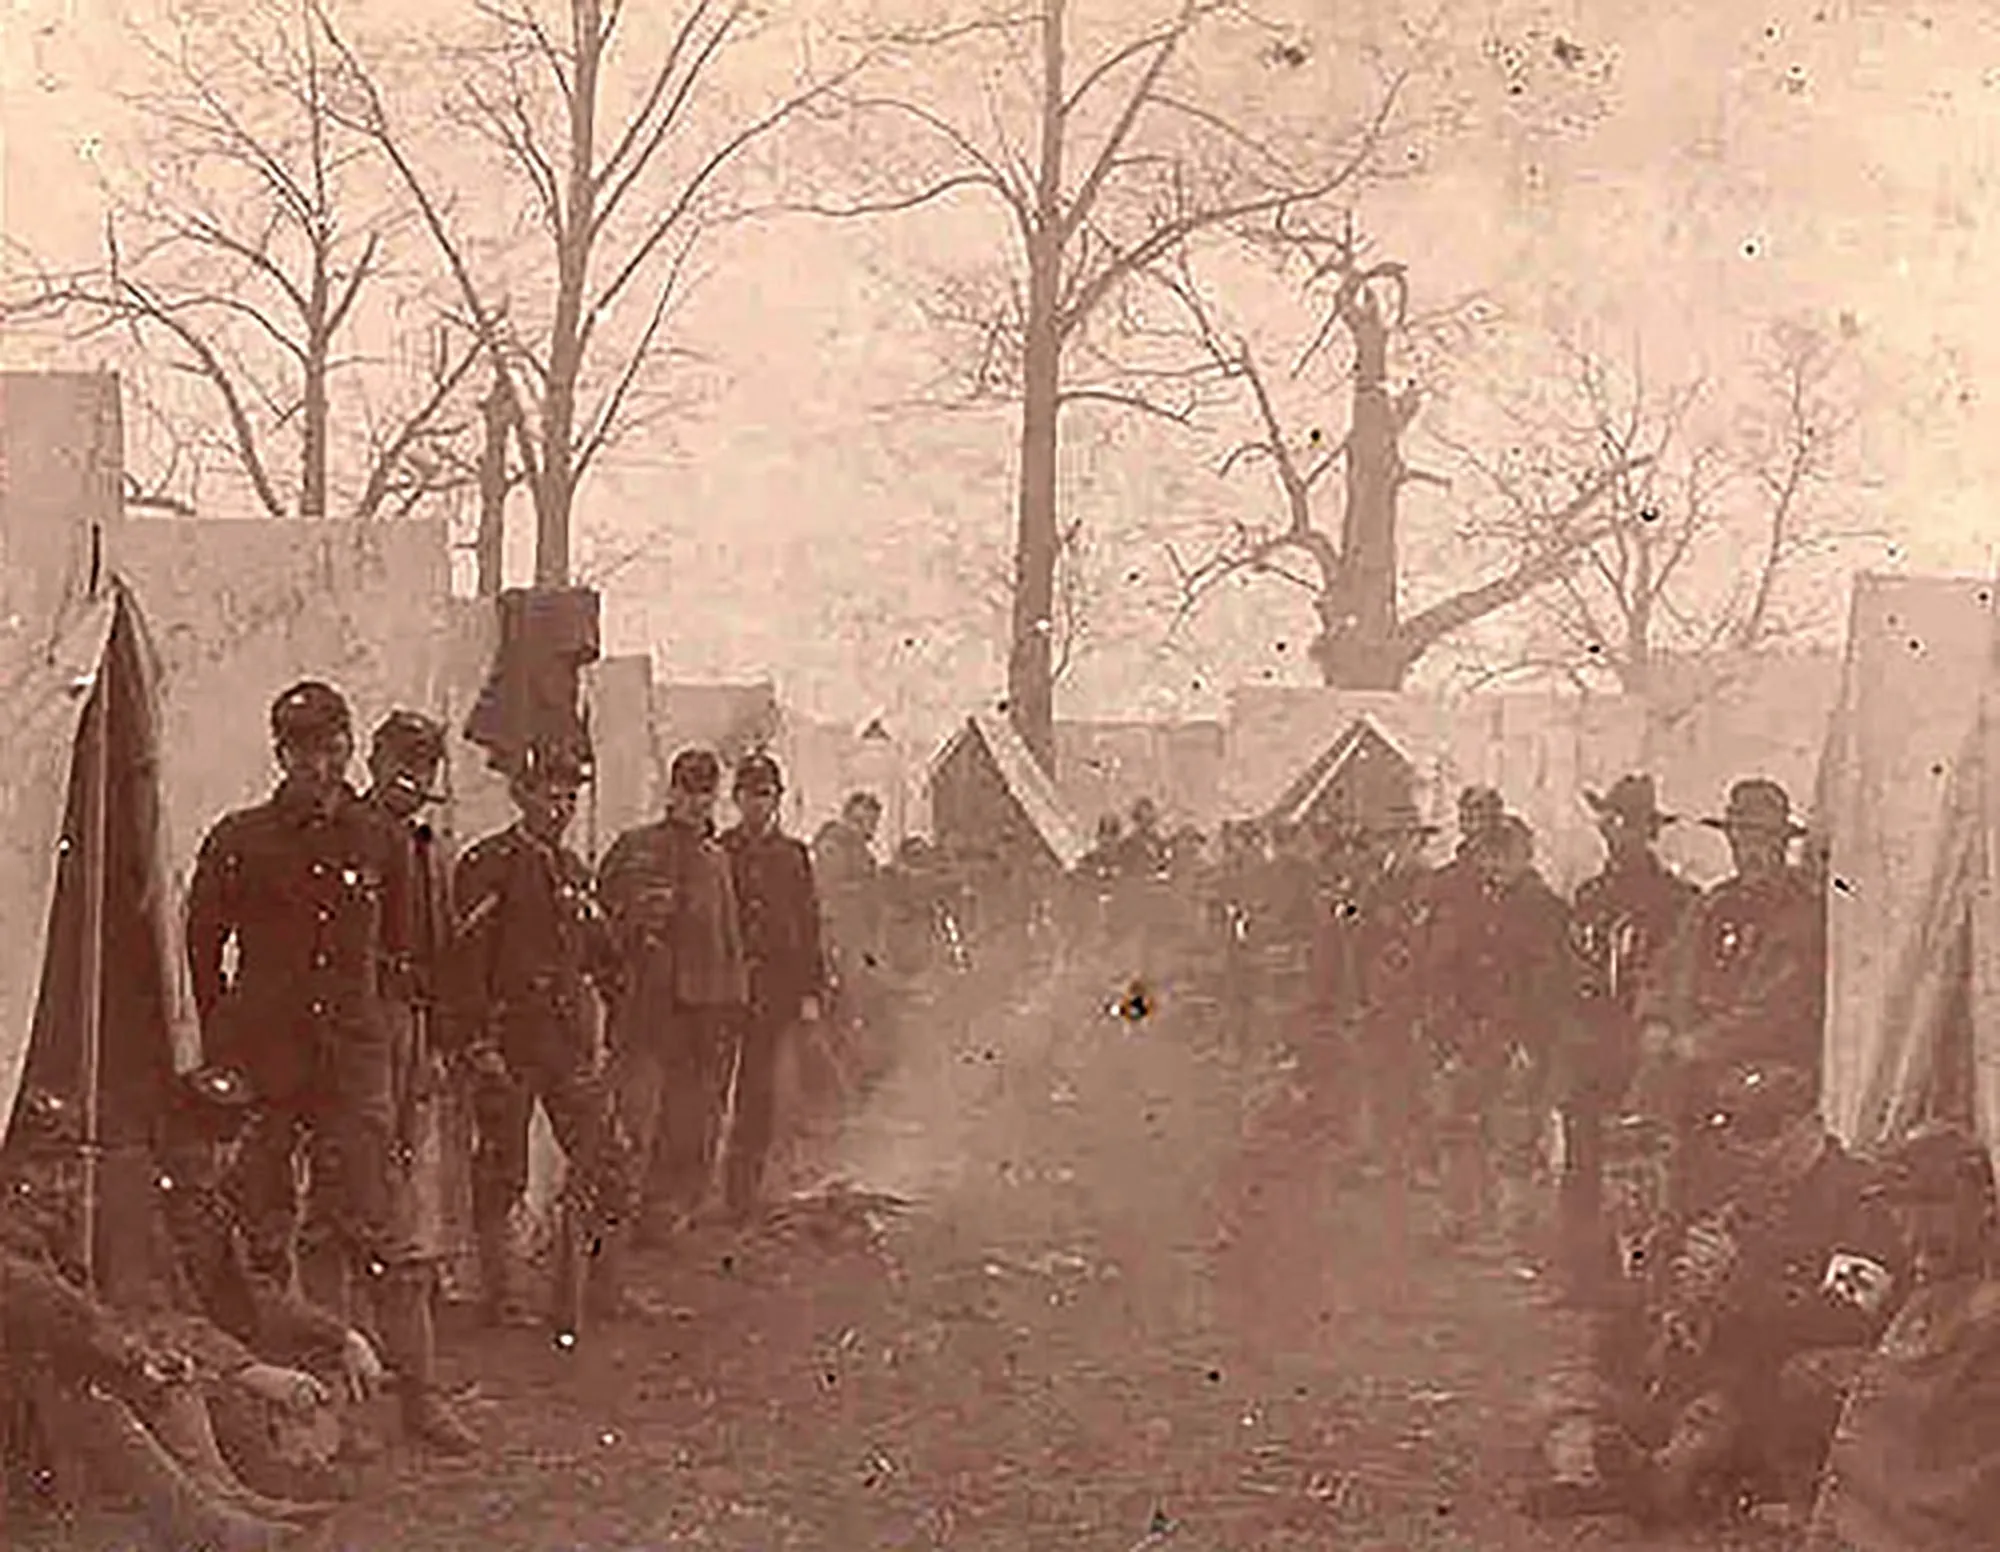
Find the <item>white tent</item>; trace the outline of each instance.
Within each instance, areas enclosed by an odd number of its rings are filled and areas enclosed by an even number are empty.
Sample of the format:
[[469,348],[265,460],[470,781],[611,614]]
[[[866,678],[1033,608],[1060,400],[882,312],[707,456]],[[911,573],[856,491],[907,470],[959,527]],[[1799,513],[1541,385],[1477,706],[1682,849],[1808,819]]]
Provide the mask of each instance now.
[[1914,1122],[1934,1114],[1975,1122],[2000,1160],[2000,902],[1994,889],[2000,818],[2000,622],[1994,585],[1980,580],[1863,576],[1855,583],[1844,686],[1826,746],[1816,809],[1828,851],[1828,992],[1824,1109],[1831,1128],[1849,1146],[1865,1152],[1888,1146]]

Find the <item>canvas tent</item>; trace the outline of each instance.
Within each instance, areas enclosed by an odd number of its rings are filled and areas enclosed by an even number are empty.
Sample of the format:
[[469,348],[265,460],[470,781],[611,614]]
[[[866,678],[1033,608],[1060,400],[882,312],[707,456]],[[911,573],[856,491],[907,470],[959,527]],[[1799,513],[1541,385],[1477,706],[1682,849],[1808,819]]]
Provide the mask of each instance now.
[[1816,807],[1829,870],[1829,953],[1824,1107],[1830,1126],[1845,1143],[1865,1153],[1893,1143],[1911,1124],[1932,1115],[1975,1122],[2000,1161],[2000,904],[1995,868],[2000,858],[2000,627],[1993,584],[1977,579],[1863,577],[1855,582],[1843,689],[1827,742]]
[[199,1039],[179,1011],[175,992],[180,951],[160,824],[158,675],[138,604],[130,592],[100,571],[81,595],[58,601],[45,633],[14,632],[0,658],[0,716],[10,733],[10,758],[0,776],[0,1105],[11,1130],[21,1095],[31,1086],[59,1093],[81,1107],[95,1177],[87,1193],[86,1263],[101,1286],[115,1294],[147,1276],[142,1215],[151,1199],[148,1145],[171,1074],[195,1062]]
[[931,767],[931,805],[935,840],[942,846],[1001,859],[1032,857],[1065,873],[1075,868],[1089,847],[1057,789],[1007,718],[974,714],[945,745]]
[[1350,827],[1379,820],[1389,808],[1416,802],[1417,775],[1409,759],[1364,716],[1354,721],[1300,773],[1265,816],[1269,823],[1299,825],[1335,824]]

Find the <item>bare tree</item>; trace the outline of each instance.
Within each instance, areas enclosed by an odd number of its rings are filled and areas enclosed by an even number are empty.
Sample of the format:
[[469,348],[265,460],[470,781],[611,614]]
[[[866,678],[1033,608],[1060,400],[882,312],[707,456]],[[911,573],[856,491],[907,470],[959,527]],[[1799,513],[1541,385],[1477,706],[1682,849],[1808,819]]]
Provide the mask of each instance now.
[[[1663,654],[1746,652],[1791,636],[1815,622],[1787,611],[1783,601],[1814,558],[1858,536],[1829,521],[1831,488],[1841,477],[1840,453],[1859,412],[1841,396],[1839,349],[1820,331],[1790,321],[1774,328],[1744,387],[1728,400],[1707,380],[1651,389],[1639,358],[1622,373],[1585,349],[1567,345],[1576,409],[1524,430],[1541,445],[1509,466],[1460,451],[1498,498],[1498,512],[1479,531],[1515,535],[1531,524],[1537,488],[1564,470],[1645,459],[1613,481],[1607,496],[1608,525],[1578,565],[1540,597],[1540,638],[1501,672],[1560,671],[1587,684],[1609,678],[1631,694],[1650,690]],[[1702,412],[1724,409],[1743,429],[1732,438],[1698,426]]]
[[[1359,690],[1398,690],[1417,663],[1442,641],[1555,581],[1579,565],[1611,521],[1605,507],[1620,480],[1629,479],[1648,462],[1644,456],[1607,448],[1607,458],[1556,489],[1520,493],[1512,561],[1485,579],[1405,614],[1400,495],[1413,482],[1449,487],[1447,478],[1407,463],[1403,441],[1423,402],[1415,383],[1392,384],[1392,345],[1411,325],[1407,267],[1396,260],[1368,260],[1351,218],[1333,235],[1298,230],[1279,219],[1270,240],[1310,260],[1307,287],[1333,286],[1318,331],[1296,358],[1295,374],[1321,355],[1336,334],[1345,334],[1353,352],[1341,375],[1349,384],[1348,430],[1337,440],[1314,428],[1302,438],[1287,424],[1272,382],[1248,340],[1221,331],[1190,276],[1177,289],[1215,358],[1247,388],[1257,430],[1224,458],[1222,474],[1262,465],[1274,483],[1278,516],[1264,523],[1239,522],[1208,554],[1192,561],[1170,547],[1168,556],[1180,581],[1182,619],[1225,579],[1245,575],[1280,580],[1308,594],[1319,626],[1310,653],[1326,685]],[[1337,524],[1322,512],[1322,496],[1336,470],[1343,476]],[[1451,325],[1450,310],[1427,321],[1434,327]]]
[[[1106,22],[1090,59],[1079,60],[1070,0],[1044,0],[1039,7],[987,13],[962,24],[892,37],[890,65],[947,53],[981,75],[955,112],[899,88],[843,94],[855,124],[897,131],[908,176],[876,196],[807,207],[829,215],[876,215],[915,210],[969,191],[997,200],[1008,224],[1012,258],[996,289],[960,292],[953,305],[979,343],[971,377],[976,398],[1017,401],[1020,412],[1008,688],[1009,713],[1038,759],[1051,770],[1064,524],[1059,469],[1065,411],[1087,407],[1186,422],[1217,377],[1217,363],[1156,329],[1143,296],[1156,271],[1201,236],[1320,201],[1370,175],[1403,78],[1378,76],[1376,100],[1360,120],[1309,151],[1281,149],[1203,75],[1196,45],[1228,19],[1248,20],[1229,0],[1182,0],[1160,20]],[[1307,48],[1289,39],[1281,65],[1303,65]]]
[[[225,19],[177,14],[172,40],[142,38],[157,84],[132,100],[144,129],[137,181],[106,179],[109,204],[102,261],[79,270],[60,270],[25,255],[26,280],[10,289],[1,315],[16,323],[51,323],[74,341],[126,341],[135,375],[149,379],[155,362],[196,385],[207,412],[185,415],[156,384],[149,397],[176,476],[195,468],[189,449],[219,444],[269,516],[324,517],[337,507],[363,518],[404,511],[464,479],[453,450],[468,429],[453,417],[456,392],[475,359],[470,347],[447,337],[421,361],[392,361],[366,349],[367,298],[398,279],[392,269],[400,208],[380,198],[369,146],[342,127],[337,105],[353,80],[317,34],[314,1],[249,0]],[[146,504],[185,509],[187,496],[154,490]],[[225,433],[196,430],[221,419]]]
[[[806,83],[749,115],[722,124],[718,62],[750,28],[753,9],[739,0],[688,0],[657,40],[633,30],[644,17],[622,0],[495,0],[481,7],[487,36],[448,55],[456,80],[442,103],[444,122],[472,132],[495,159],[505,195],[465,188],[466,163],[443,172],[421,126],[397,114],[351,44],[328,27],[334,45],[362,82],[361,106],[349,119],[379,147],[417,207],[456,293],[463,321],[481,343],[517,467],[535,502],[537,585],[565,586],[570,578],[573,510],[581,483],[609,448],[644,419],[640,403],[668,361],[692,354],[672,344],[669,327],[702,239],[735,212],[724,177],[748,150],[826,94],[831,83]],[[523,297],[508,287],[506,245],[483,239],[472,207],[524,203],[535,257],[523,270],[547,277],[540,294]]]

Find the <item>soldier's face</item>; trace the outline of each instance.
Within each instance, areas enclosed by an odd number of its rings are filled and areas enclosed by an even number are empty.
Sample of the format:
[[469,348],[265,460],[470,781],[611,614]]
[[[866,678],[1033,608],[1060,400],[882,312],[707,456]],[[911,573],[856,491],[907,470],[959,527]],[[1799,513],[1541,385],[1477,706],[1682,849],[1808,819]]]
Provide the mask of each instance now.
[[551,841],[560,839],[573,821],[578,803],[578,789],[560,784],[524,787],[517,795],[522,811],[524,824],[535,836]]
[[774,827],[778,817],[781,799],[777,793],[758,791],[747,791],[736,794],[735,803],[746,826],[755,831],[765,831]]
[[871,804],[861,803],[854,806],[850,811],[850,820],[864,839],[872,841],[877,833],[881,816],[879,808]]
[[427,804],[437,782],[439,762],[414,759],[409,757],[390,757],[374,773],[383,804],[398,817],[412,817]]
[[280,745],[277,752],[280,766],[293,783],[316,795],[328,794],[344,780],[354,752],[352,736],[345,732],[335,732],[290,740]]
[[1635,825],[1615,815],[1606,817],[1600,824],[1600,830],[1610,856],[1616,860],[1631,860],[1642,856],[1650,849],[1652,836],[1644,827]]
[[697,791],[678,786],[670,788],[668,800],[669,815],[685,823],[698,824],[712,820],[717,806],[717,794],[715,790]]
[[1775,873],[1782,870],[1786,859],[1787,840],[1781,833],[1760,829],[1738,827],[1728,831],[1728,839],[1737,872],[1746,876]]

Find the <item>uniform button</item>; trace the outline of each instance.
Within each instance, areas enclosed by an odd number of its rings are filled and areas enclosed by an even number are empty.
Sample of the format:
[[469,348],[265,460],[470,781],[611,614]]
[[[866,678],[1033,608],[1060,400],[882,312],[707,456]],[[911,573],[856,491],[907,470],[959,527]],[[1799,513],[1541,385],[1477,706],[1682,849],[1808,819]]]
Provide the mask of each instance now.
[[323,1016],[326,1011],[326,1005],[321,1001],[315,1000],[311,1005],[310,1011],[316,1016]]
[[333,916],[332,911],[326,907],[320,907],[317,912],[318,919],[323,923],[332,921]]
[[314,968],[326,968],[330,962],[329,956],[323,952],[314,954],[312,962]]
[[328,872],[326,865],[321,862],[315,862],[310,869],[314,877],[323,877]]

